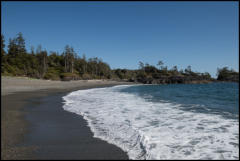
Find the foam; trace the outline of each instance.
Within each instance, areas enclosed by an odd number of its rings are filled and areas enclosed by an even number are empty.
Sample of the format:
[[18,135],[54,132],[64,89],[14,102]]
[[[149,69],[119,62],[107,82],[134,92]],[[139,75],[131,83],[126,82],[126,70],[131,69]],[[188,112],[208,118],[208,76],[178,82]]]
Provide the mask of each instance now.
[[181,105],[177,104],[158,102],[150,102],[140,97],[129,93],[119,92],[120,89],[129,87],[131,85],[123,85],[113,87],[92,89],[75,91],[63,97],[64,101],[64,110],[81,115],[87,120],[89,126],[93,132],[95,137],[105,140],[110,143],[118,146],[128,153],[130,159],[239,159],[239,134],[238,130],[239,124],[237,119],[227,119],[220,116],[212,114],[196,113],[181,110]]

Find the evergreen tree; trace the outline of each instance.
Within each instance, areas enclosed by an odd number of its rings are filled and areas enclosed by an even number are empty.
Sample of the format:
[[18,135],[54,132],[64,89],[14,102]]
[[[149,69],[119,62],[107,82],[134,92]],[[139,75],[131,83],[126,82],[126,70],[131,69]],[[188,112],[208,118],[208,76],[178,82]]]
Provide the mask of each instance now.
[[[160,80],[160,82],[165,83],[182,83],[186,80],[207,80],[211,79],[210,73],[197,73],[191,71],[191,66],[187,66],[184,73],[183,70],[178,71],[177,66],[175,66],[170,70],[167,69],[167,66],[164,67],[162,61],[158,61],[157,66],[159,66],[159,70],[155,66],[147,63],[139,62],[139,70],[134,70],[120,69],[112,70],[108,64],[102,61],[102,59],[97,57],[89,58],[87,61],[85,54],[83,54],[82,58],[78,57],[76,53],[73,48],[68,45],[66,45],[62,54],[60,56],[57,52],[52,52],[48,55],[47,51],[42,49],[40,44],[34,53],[34,48],[32,45],[30,53],[27,53],[25,46],[25,41],[22,35],[22,33],[18,33],[16,38],[10,39],[9,38],[8,51],[6,54],[4,48],[5,46],[4,41],[4,37],[5,36],[1,35],[1,51],[2,63],[1,70],[2,68],[2,73],[6,72],[8,74],[34,77],[38,78],[51,79],[57,80],[61,78],[67,77],[71,79],[75,79],[77,75],[83,79],[103,79],[107,78],[128,79],[132,81],[138,81],[144,83],[148,83],[155,79],[165,79],[164,81]],[[239,74],[232,69],[230,70],[226,67],[218,70],[218,80],[239,80]],[[173,76],[180,76],[181,81],[178,80],[179,77],[171,77]],[[174,80],[170,80],[173,78]]]
[[157,64],[158,67],[159,65],[159,69],[162,69],[163,67],[163,63],[164,65],[163,61],[159,60]]
[[19,33],[18,34],[16,40],[15,38],[16,42],[17,48],[17,53],[20,54],[26,54],[25,41],[23,37],[21,32]]
[[4,49],[5,47],[5,42],[4,37],[5,36],[1,35],[1,71],[4,72],[5,70],[4,66],[6,62],[6,54]]
[[73,47],[71,47],[68,45],[66,45],[65,48],[65,50],[63,54],[64,56],[64,60],[65,72],[69,72],[73,73],[74,69],[73,71],[74,67],[74,55],[76,55],[74,51]]
[[140,61],[139,62],[139,69],[144,70],[144,63]]
[[11,39],[10,37],[9,41],[8,50],[8,55],[12,57],[10,58],[15,58],[17,54],[17,50],[18,52],[17,47],[16,40],[15,39]]
[[191,75],[192,73],[190,64],[185,70],[185,72],[187,75]]
[[2,57],[6,54],[4,49],[5,47],[5,42],[4,37],[5,36],[1,35],[1,57],[4,58]]

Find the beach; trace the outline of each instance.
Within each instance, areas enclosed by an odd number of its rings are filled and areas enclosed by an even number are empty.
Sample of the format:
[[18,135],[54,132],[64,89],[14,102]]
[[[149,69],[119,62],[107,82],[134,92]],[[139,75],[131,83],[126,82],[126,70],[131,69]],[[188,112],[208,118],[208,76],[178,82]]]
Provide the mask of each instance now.
[[4,159],[128,159],[127,154],[115,145],[110,144],[105,141],[93,137],[93,134],[82,116],[62,110],[63,101],[62,97],[73,91],[92,88],[103,87],[125,84],[132,84],[128,82],[121,82],[105,80],[90,80],[68,81],[64,82],[60,81],[53,81],[32,79],[21,77],[1,77],[1,99],[2,97],[1,106],[1,158]]

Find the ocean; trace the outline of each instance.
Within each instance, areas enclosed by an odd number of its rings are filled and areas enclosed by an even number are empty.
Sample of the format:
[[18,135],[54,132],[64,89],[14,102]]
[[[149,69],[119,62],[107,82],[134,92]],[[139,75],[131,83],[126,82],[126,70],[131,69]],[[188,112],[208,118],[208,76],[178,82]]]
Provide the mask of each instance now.
[[75,91],[63,97],[64,103],[64,110],[81,115],[87,120],[89,126],[95,137],[99,138],[117,146],[127,152],[130,159],[235,159],[239,159],[239,83],[210,83],[208,84],[180,84],[158,85],[125,85],[103,88],[98,88]]

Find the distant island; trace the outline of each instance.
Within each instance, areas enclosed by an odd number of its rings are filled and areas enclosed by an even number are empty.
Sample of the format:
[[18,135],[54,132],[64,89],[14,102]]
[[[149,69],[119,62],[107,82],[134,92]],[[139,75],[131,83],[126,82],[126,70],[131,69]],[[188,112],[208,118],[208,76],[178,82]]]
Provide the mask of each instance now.
[[49,53],[39,45],[35,51],[33,46],[30,53],[28,53],[25,47],[25,40],[22,35],[22,33],[18,33],[17,38],[9,39],[8,50],[6,53],[4,49],[5,45],[4,35],[1,35],[1,74],[5,76],[24,76],[41,79],[55,80],[70,81],[68,80],[107,79],[134,82],[148,84],[165,84],[188,83],[206,83],[216,81],[222,81],[239,82],[239,73],[227,67],[219,68],[217,70],[217,79],[212,78],[208,72],[202,73],[192,71],[190,65],[184,70],[178,70],[177,65],[170,69],[164,65],[163,61],[158,61],[157,66],[151,65],[147,63],[139,62],[139,69],[134,70],[124,69],[111,69],[109,65],[100,58],[96,57],[87,59],[84,53],[82,57],[79,57],[72,47],[68,45],[65,46],[65,50],[60,54],[53,51]]

